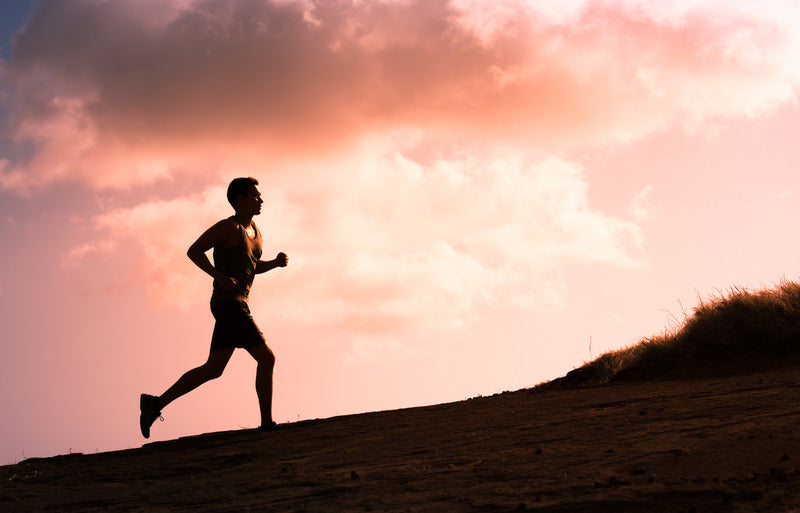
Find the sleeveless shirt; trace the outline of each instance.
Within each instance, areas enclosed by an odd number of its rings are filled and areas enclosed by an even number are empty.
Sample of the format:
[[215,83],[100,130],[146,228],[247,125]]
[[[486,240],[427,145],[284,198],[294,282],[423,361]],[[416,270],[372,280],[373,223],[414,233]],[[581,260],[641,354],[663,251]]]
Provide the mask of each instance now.
[[223,274],[235,279],[239,285],[233,289],[228,291],[219,289],[215,282],[211,300],[236,300],[247,301],[249,293],[255,274],[256,266],[262,253],[262,237],[255,224],[252,225],[256,235],[252,238],[248,236],[245,229],[237,223],[240,234],[240,239],[237,245],[228,247],[222,246],[215,246],[213,252],[214,266]]

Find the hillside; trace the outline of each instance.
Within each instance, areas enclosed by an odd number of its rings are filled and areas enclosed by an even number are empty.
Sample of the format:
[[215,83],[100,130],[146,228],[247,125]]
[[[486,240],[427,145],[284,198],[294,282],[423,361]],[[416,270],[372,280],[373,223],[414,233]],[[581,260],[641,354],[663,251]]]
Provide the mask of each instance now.
[[783,281],[775,287],[754,291],[734,287],[726,293],[704,300],[673,329],[654,336],[644,338],[632,346],[604,354],[563,377],[540,386],[556,387],[599,384],[617,381],[720,376],[797,364],[800,360],[800,283]]
[[623,512],[796,511],[800,506],[800,375],[796,367],[720,378],[664,381],[625,382],[582,388],[525,390],[450,404],[300,422],[267,434],[245,431],[215,433],[149,444],[139,449],[88,455],[71,455],[31,460],[0,468],[0,510],[12,512],[53,511],[237,511],[400,511],[454,511]]

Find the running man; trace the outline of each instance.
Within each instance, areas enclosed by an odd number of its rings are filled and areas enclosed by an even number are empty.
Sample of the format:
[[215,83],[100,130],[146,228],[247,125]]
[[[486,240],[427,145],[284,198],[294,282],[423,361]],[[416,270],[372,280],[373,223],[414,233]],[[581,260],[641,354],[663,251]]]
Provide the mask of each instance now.
[[[235,178],[228,187],[227,198],[235,211],[234,215],[217,223],[204,232],[189,248],[187,256],[200,268],[214,279],[210,307],[216,322],[212,337],[209,356],[204,364],[185,373],[167,390],[160,396],[142,394],[140,398],[140,428],[143,436],[149,439],[151,426],[168,404],[210,380],[221,376],[236,347],[245,348],[257,363],[255,386],[260,408],[261,420],[260,430],[270,430],[278,427],[271,417],[272,402],[274,355],[267,345],[264,337],[251,316],[247,301],[254,276],[288,264],[288,258],[282,251],[271,261],[260,260],[262,253],[262,236],[252,219],[254,215],[260,214],[263,201],[255,178]],[[205,253],[213,248],[213,265]]]

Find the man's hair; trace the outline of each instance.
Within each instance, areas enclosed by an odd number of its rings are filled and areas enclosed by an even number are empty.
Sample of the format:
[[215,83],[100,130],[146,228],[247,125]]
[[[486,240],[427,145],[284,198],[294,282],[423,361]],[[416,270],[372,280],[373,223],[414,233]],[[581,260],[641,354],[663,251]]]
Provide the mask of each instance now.
[[230,204],[235,208],[236,206],[236,198],[241,195],[245,195],[250,187],[253,186],[258,185],[258,180],[252,177],[241,177],[233,179],[230,183],[227,190],[227,198]]

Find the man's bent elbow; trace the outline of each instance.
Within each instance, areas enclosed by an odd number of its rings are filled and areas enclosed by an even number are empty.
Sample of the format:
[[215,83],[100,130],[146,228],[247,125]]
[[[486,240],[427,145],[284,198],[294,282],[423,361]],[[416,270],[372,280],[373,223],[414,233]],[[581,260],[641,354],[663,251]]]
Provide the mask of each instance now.
[[201,252],[193,243],[193,245],[189,247],[186,253],[187,257],[193,260],[199,255],[197,254]]
[[204,255],[204,252],[197,248],[193,246],[188,249],[186,254],[189,259],[195,264],[200,265],[199,262],[201,262]]

